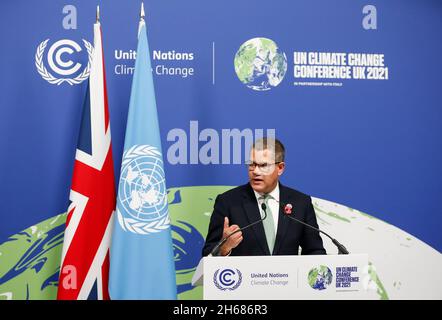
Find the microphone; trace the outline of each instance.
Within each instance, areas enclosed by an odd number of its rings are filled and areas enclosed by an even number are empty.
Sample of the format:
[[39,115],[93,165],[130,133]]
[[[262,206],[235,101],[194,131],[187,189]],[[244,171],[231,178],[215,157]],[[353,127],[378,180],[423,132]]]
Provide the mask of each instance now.
[[293,213],[291,212],[292,206],[289,204],[283,205],[285,204],[280,203],[281,207],[283,210],[285,214],[285,216],[312,229],[313,229],[325,235],[332,240],[333,243],[338,249],[339,254],[349,254],[349,251],[340,243],[335,239],[325,232],[311,225],[296,218],[290,215]]
[[233,235],[248,228],[261,222],[267,218],[267,213],[266,211],[267,207],[264,202],[263,204],[262,202],[261,207],[264,213],[264,217],[254,222],[233,232],[226,237],[221,240],[213,249],[210,254],[210,255],[214,256],[218,256],[220,251],[221,246]]

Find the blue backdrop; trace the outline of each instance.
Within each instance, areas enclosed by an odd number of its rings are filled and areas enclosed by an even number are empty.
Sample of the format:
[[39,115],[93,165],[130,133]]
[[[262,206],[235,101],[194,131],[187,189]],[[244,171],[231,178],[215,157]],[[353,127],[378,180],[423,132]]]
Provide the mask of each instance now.
[[[199,129],[212,128],[221,133],[221,129],[274,128],[287,149],[287,167],[282,182],[309,194],[367,212],[410,233],[441,252],[442,246],[440,208],[442,193],[442,138],[441,80],[442,69],[440,32],[442,27],[441,1],[359,1],[355,0],[257,1],[152,0],[145,2],[150,50],[192,54],[193,60],[152,60],[163,151],[165,155],[172,143],[166,136],[173,128],[180,128],[189,134],[190,121],[198,121]],[[62,78],[51,70],[46,56],[51,45],[61,39],[70,39],[82,46],[83,51],[61,54],[61,60],[87,64],[87,52],[82,43],[83,38],[91,43],[96,4],[100,5],[116,179],[119,174],[132,75],[116,74],[116,65],[134,66],[134,59],[117,59],[119,53],[136,49],[140,1],[1,1],[0,8],[1,71],[0,84],[0,243],[21,230],[65,211],[67,207],[75,151],[87,81],[73,85],[67,83],[49,84],[36,69],[36,53],[43,40],[50,39],[43,55],[43,65],[55,77]],[[327,82],[331,79],[295,79],[293,73],[293,53],[300,52],[383,53],[389,80],[331,80],[343,84],[337,87],[293,85],[295,81]],[[256,37],[272,39],[286,56],[288,70],[280,84],[264,91],[253,90],[240,81],[235,71],[234,56],[243,43]],[[173,165],[166,161],[165,168],[168,187],[215,185],[237,185],[247,182],[246,169],[240,165]],[[187,77],[157,74],[155,66],[194,68],[194,74]],[[363,7],[369,4],[376,7],[376,29],[365,29]],[[62,13],[66,5],[75,6],[76,20],[64,21],[72,16],[72,10]]]

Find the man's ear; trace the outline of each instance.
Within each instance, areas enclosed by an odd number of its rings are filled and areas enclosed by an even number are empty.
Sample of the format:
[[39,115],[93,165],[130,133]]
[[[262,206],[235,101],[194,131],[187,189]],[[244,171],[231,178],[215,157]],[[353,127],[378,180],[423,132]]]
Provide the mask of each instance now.
[[278,176],[281,176],[283,173],[285,169],[285,162],[282,162],[278,164]]

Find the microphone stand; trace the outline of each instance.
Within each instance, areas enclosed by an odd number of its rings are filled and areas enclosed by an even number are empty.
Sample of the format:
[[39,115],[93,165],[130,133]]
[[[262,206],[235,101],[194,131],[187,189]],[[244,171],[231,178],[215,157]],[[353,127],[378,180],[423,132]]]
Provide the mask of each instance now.
[[302,224],[319,232],[322,233],[332,240],[333,244],[338,248],[338,253],[341,254],[349,254],[349,252],[345,247],[345,246],[340,243],[335,239],[325,232],[315,227],[311,226],[311,225],[300,220],[291,216],[290,214],[285,214],[285,216],[297,222]]

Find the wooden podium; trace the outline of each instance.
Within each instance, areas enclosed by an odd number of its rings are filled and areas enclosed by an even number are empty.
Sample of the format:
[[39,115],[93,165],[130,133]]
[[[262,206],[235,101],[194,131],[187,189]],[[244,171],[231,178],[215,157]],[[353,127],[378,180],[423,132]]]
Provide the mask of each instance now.
[[205,300],[275,300],[320,299],[340,300],[345,299],[379,299],[375,292],[366,289],[370,278],[367,254],[352,254],[350,255],[324,255],[302,256],[253,256],[231,257],[206,257],[201,260],[192,279],[192,286],[203,285],[203,295]]

